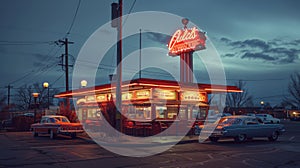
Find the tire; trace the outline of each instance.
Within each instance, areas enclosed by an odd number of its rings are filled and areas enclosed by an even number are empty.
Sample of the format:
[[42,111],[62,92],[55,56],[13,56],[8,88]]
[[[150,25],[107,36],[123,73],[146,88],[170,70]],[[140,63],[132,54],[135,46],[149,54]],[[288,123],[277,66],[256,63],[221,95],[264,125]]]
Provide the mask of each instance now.
[[210,141],[213,142],[218,142],[219,138],[217,137],[209,137]]
[[272,119],[270,123],[273,124],[274,123]]
[[268,137],[269,141],[276,141],[278,139],[279,135],[277,131],[274,131],[270,137]]
[[56,137],[56,133],[53,132],[53,130],[50,130],[50,139],[55,139]]
[[33,135],[34,137],[38,137],[38,133],[34,131],[33,130]]
[[248,137],[244,134],[240,134],[234,138],[235,142],[244,142],[247,138]]

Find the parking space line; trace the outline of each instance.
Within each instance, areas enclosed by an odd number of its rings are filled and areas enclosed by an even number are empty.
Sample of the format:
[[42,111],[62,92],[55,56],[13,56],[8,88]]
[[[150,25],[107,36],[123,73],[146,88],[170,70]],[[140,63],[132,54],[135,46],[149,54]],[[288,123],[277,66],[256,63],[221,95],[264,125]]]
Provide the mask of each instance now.
[[293,137],[289,138],[289,141],[292,141],[295,137],[296,136],[291,136]]

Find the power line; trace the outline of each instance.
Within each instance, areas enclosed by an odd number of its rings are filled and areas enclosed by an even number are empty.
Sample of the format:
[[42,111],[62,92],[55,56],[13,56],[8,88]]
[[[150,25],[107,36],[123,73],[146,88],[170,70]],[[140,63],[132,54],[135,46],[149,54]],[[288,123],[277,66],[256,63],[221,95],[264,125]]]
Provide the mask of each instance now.
[[52,41],[2,41],[4,40],[0,41],[0,45],[42,45],[55,43]]
[[74,16],[72,22],[68,31],[65,37],[66,38],[70,33],[73,27],[75,20],[77,16],[78,11],[81,3],[81,0],[79,0],[78,3]]
[[64,73],[61,73],[63,74],[59,76],[55,81],[51,83],[52,85],[56,84],[57,81],[61,79],[64,75]]
[[129,11],[124,21],[123,26],[124,27],[127,20],[130,14],[131,13],[136,2],[136,0],[133,1],[135,2],[133,2]]

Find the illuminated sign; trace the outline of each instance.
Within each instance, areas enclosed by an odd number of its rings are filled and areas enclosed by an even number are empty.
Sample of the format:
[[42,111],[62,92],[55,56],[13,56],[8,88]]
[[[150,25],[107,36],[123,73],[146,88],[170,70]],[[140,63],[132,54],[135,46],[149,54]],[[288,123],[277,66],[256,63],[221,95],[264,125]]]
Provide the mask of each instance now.
[[80,98],[82,99],[78,99],[76,103],[77,105],[86,103],[86,99],[84,98]]
[[174,56],[179,55],[184,52],[188,52],[205,49],[205,42],[206,38],[205,33],[200,31],[195,27],[194,27],[190,29],[181,29],[176,31],[173,35],[168,45],[169,53],[169,55]]
[[98,102],[102,102],[107,101],[107,95],[105,94],[100,94],[96,95],[96,101]]
[[143,99],[150,98],[150,90],[138,90],[140,91],[136,91],[135,94],[135,98],[138,99]]
[[95,96],[85,96],[86,102],[95,102]]
[[207,102],[207,96],[205,92],[189,91],[183,91],[182,93],[181,91],[180,98],[181,96],[181,101],[194,101]]
[[124,92],[126,93],[122,93],[122,100],[128,100],[132,99],[133,95],[132,92]]
[[176,91],[174,90],[168,90],[158,89],[154,89],[153,96],[153,98],[161,99],[172,100],[176,100]]

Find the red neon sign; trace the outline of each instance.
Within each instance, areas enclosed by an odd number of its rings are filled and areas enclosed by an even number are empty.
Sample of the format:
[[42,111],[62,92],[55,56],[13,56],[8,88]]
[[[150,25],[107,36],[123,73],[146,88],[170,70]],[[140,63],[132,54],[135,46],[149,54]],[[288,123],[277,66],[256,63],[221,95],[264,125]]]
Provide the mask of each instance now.
[[184,52],[191,52],[193,51],[205,49],[205,44],[206,38],[205,33],[200,31],[195,27],[194,27],[190,29],[178,30],[174,33],[168,45],[169,51],[169,55],[174,56],[179,55]]

